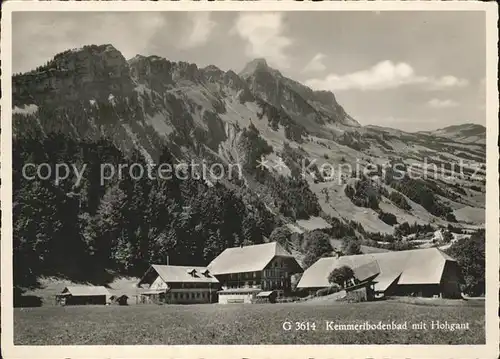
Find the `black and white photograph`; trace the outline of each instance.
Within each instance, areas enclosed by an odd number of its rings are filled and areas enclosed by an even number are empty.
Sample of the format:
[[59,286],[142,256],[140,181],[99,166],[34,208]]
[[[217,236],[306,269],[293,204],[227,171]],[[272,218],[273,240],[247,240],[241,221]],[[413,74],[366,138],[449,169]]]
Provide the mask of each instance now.
[[[160,357],[182,357],[168,347],[181,346],[184,358],[192,345],[212,346],[214,351],[253,345],[230,353],[249,358],[268,356],[318,357],[338,347],[347,356],[381,356],[409,343],[399,354],[426,353],[426,357],[498,355],[499,240],[497,48],[497,5],[483,3],[398,6],[303,3],[188,3],[35,3],[28,8],[10,0],[2,13],[2,345],[5,357],[23,357],[18,350],[30,348],[32,357],[78,357],[88,345],[94,356],[150,357],[138,348],[154,347]],[[252,356],[253,346],[269,348]],[[205,357],[201,346],[195,357]],[[42,350],[54,348],[54,356]]]

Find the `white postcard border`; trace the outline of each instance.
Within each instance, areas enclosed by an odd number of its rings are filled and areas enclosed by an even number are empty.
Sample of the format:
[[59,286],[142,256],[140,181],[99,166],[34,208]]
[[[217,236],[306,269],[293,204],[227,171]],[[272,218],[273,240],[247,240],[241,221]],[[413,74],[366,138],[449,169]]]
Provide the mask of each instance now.
[[[453,1],[448,2],[428,1],[395,2],[391,1],[321,2],[258,1],[254,2],[187,2],[153,2],[131,1],[101,2],[86,1],[78,2],[43,2],[9,1],[2,5],[1,37],[2,85],[1,178],[1,207],[2,211],[1,246],[2,259],[1,278],[2,287],[1,294],[1,338],[2,356],[9,358],[183,358],[323,358],[497,358],[499,350],[498,286],[499,282],[499,175],[497,170],[499,165],[498,138],[498,99],[497,76],[498,8],[496,3]],[[13,11],[237,11],[330,11],[482,11],[486,12],[487,50],[486,58],[487,62],[486,84],[487,88],[487,129],[486,264],[486,345],[288,345],[202,345],[187,345],[165,346],[159,345],[111,346],[13,346],[12,248],[12,136],[11,123],[12,109],[11,105],[12,45],[11,31]]]

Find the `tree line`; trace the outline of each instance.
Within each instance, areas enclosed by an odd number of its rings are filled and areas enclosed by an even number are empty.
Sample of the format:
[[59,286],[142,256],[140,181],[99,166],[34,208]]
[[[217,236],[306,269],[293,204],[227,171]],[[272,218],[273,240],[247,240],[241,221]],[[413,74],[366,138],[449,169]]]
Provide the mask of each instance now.
[[[245,187],[227,186],[221,183],[210,184],[204,179],[191,178],[180,180],[173,176],[167,180],[144,177],[135,181],[130,175],[112,179],[101,185],[100,170],[101,163],[120,164],[142,163],[146,167],[145,159],[136,150],[128,158],[107,139],[94,142],[76,141],[62,134],[52,134],[44,139],[13,140],[13,194],[14,284],[18,289],[36,286],[40,276],[58,276],[77,281],[98,280],[105,271],[140,276],[151,263],[187,265],[205,265],[226,248],[246,244],[262,243],[276,225],[275,218],[254,193]],[[56,185],[53,177],[44,180],[37,178],[30,180],[23,177],[22,170],[25,163],[49,163],[54,167],[56,163],[87,164],[85,174],[79,186],[75,186],[76,179],[74,175]],[[174,164],[169,150],[165,148],[160,157],[160,163]]]

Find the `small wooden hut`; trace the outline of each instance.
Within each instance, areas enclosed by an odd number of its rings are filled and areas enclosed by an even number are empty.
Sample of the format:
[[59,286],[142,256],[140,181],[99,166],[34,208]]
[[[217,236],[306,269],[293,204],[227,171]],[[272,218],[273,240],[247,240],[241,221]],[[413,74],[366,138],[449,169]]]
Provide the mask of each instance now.
[[125,306],[123,305],[128,305],[128,301],[129,297],[127,295],[123,294],[124,295],[114,295],[110,297],[111,304],[120,305]]
[[69,286],[64,288],[64,289],[60,294],[56,295],[56,303],[62,305],[106,305],[111,295],[105,287],[101,286]]
[[275,303],[276,301],[277,296],[277,292],[275,291],[262,291],[256,295],[255,302],[258,303]]

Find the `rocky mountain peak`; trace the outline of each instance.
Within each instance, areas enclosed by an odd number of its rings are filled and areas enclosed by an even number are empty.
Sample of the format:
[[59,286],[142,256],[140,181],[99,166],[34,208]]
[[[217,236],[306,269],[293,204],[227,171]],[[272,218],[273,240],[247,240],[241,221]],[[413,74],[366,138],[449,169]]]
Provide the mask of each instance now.
[[21,105],[36,102],[55,103],[79,101],[92,98],[107,98],[110,93],[126,93],[131,91],[133,87],[129,74],[129,65],[123,56],[116,48],[109,44],[102,45],[89,45],[81,48],[67,50],[58,54],[45,64],[27,73],[13,77],[13,98]]
[[263,71],[270,72],[274,72],[272,68],[268,65],[267,61],[263,58],[257,58],[247,63],[243,69],[238,75],[244,78],[251,76],[257,72],[261,72]]
[[328,105],[337,104],[337,102],[334,94],[330,91],[321,90],[319,91],[314,91],[314,96],[317,101],[323,103],[321,104]]
[[202,73],[203,71],[204,76],[207,80],[212,82],[216,82],[221,80],[224,74],[224,71],[223,71],[216,66],[214,65],[209,65],[201,69]]

